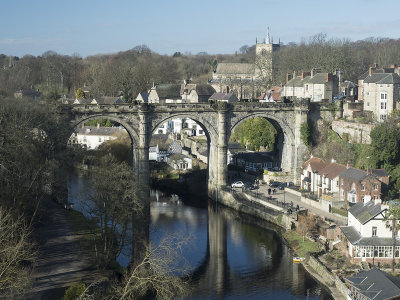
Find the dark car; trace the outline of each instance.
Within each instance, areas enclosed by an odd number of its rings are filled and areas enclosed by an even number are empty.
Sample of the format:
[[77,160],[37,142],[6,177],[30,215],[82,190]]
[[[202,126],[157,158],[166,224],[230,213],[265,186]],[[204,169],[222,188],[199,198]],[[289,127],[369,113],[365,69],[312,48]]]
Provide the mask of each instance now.
[[245,189],[252,190],[253,190],[257,189],[257,185],[256,187],[255,185],[248,183],[245,184]]
[[285,183],[283,183],[279,185],[278,188],[280,190],[284,190],[285,186],[286,186]]
[[271,187],[277,187],[281,185],[281,183],[276,181],[272,182],[268,185]]

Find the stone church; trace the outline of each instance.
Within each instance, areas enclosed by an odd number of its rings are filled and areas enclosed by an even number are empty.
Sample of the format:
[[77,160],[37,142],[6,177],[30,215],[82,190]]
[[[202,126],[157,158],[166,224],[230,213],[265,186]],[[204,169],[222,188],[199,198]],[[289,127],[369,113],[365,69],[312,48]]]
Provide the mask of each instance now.
[[254,63],[218,63],[217,67],[212,74],[211,84],[218,93],[234,93],[239,100],[250,100],[259,96],[268,89],[272,85],[274,65],[273,54],[276,51],[280,49],[280,40],[278,44],[274,44],[272,39],[270,37],[269,29],[268,27],[266,38],[262,43],[258,43],[256,38],[256,53]]

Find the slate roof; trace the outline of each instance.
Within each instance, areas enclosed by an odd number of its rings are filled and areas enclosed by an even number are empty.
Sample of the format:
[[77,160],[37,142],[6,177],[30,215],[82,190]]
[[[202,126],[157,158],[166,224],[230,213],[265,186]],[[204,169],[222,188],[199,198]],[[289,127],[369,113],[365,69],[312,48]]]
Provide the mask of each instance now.
[[234,101],[238,101],[237,97],[232,93],[215,93],[208,99],[211,100],[221,100]]
[[171,162],[176,162],[183,161],[184,163],[185,159],[184,161],[185,157],[187,159],[191,159],[191,158],[183,154],[179,153],[175,153],[169,156],[168,157],[168,161]]
[[229,143],[228,146],[228,151],[233,154],[239,153],[241,152],[245,152],[246,150],[246,149],[242,147],[240,143],[233,142],[235,143]]
[[374,169],[373,171],[372,169],[372,174],[373,174],[378,177],[385,177],[389,176],[387,172],[383,169]]
[[97,104],[121,104],[126,103],[119,97],[112,97],[106,96],[97,99],[93,99],[93,101],[97,102]]
[[364,171],[353,168],[348,168],[341,173],[340,176],[353,181],[360,181],[366,177],[367,175],[368,174]]
[[305,169],[309,164],[311,165],[311,169],[314,171],[320,172],[327,164],[323,159],[316,157],[312,157],[306,161],[303,165],[302,168]]
[[177,98],[181,98],[180,89],[181,89],[181,85],[179,84],[160,84],[155,87],[159,99],[165,99],[170,98],[174,99]]
[[372,73],[374,74],[367,76],[369,77],[365,78],[364,83],[368,83],[385,84],[399,84],[400,82],[400,77],[398,74],[394,73]]
[[327,80],[328,76],[328,73],[318,73],[311,77],[307,77],[303,80],[306,81],[307,79],[307,82],[314,84],[323,84],[329,81]]
[[341,88],[353,88],[357,87],[357,84],[354,83],[350,81],[345,80],[347,81],[342,82],[340,85]]
[[381,212],[387,210],[381,208],[381,204],[380,203],[376,204],[372,201],[368,201],[367,203],[360,202],[354,205],[348,210],[360,223],[364,225],[365,224],[370,220],[380,214]]
[[332,163],[332,162],[328,164],[318,172],[321,174],[325,174],[326,177],[330,179],[334,179],[336,177],[345,170],[346,170],[346,166],[336,163]]
[[214,73],[219,74],[227,74],[225,75],[232,74],[243,74],[254,75],[254,66],[253,64],[241,63],[219,63],[217,66],[216,72]]
[[293,78],[287,82],[285,86],[296,87],[303,87],[304,81],[303,81],[301,76],[297,76]]
[[[144,102],[148,102],[148,93],[142,92],[141,94],[140,92],[136,98],[136,100],[143,99]],[[140,99],[139,97],[140,95]]]
[[77,134],[87,135],[96,136],[111,136],[116,135],[121,132],[123,131],[123,130],[117,127],[102,127],[90,126],[86,126],[82,128],[77,128],[76,131]]
[[367,246],[392,246],[393,242],[391,238],[371,237],[362,237],[360,233],[352,226],[341,226],[340,228],[347,239],[352,245]]
[[184,85],[184,83],[181,87],[180,93],[181,95],[184,94],[184,90],[188,89],[187,93],[189,93],[193,90],[195,90],[198,95],[201,96],[210,96],[216,92],[214,88],[211,85],[207,84],[188,84]]
[[158,145],[160,150],[167,151],[169,147],[173,140],[169,138],[170,137],[166,134],[154,134],[151,139],[150,142],[149,146],[155,147],[154,146]]
[[[369,70],[367,70],[358,77],[358,80],[365,80],[369,75]],[[375,73],[389,73],[389,68],[385,69],[382,68],[378,69],[377,69],[373,71],[373,75]]]
[[345,278],[346,282],[358,289],[359,293],[371,299],[377,300],[392,299],[400,296],[400,279],[393,276],[376,268],[366,271],[362,271],[355,275],[354,276]]

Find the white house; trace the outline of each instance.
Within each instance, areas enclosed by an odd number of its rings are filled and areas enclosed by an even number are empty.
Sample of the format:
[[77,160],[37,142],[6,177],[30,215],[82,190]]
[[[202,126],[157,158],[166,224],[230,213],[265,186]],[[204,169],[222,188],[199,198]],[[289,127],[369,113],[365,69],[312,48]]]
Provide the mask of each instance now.
[[[348,225],[340,227],[347,240],[348,246],[348,255],[354,262],[367,261],[373,264],[379,262],[386,263],[390,263],[393,253],[393,247],[392,232],[386,225],[384,218],[388,209],[388,205],[383,205],[380,200],[371,200],[365,203],[360,202],[351,207],[348,212]],[[400,243],[399,234],[396,234],[396,240],[395,257],[398,261],[400,257]]]
[[70,145],[77,144],[91,150],[98,148],[98,146],[107,141],[116,139],[123,133],[127,131],[123,128],[115,127],[100,127],[99,125],[96,127],[88,126],[77,129],[75,133],[71,135],[69,142]]
[[184,170],[191,169],[192,167],[192,159],[182,154],[176,153],[171,155],[168,158],[168,164],[176,170]]
[[312,157],[304,163],[302,167],[301,180],[301,188],[310,192],[317,192],[319,188],[319,183],[320,181],[318,176],[321,170],[325,168],[327,164],[324,160],[317,157]]
[[168,135],[160,134],[154,134],[150,142],[149,151],[149,161],[167,162],[167,157],[172,154],[180,154],[182,151],[182,146],[175,140],[169,138]]

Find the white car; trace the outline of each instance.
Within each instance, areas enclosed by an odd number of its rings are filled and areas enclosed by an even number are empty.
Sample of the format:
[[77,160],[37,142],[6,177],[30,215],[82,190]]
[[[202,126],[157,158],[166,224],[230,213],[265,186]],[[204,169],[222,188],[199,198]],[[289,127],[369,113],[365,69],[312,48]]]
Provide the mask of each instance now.
[[244,187],[244,183],[242,181],[239,181],[232,183],[231,187],[234,188],[240,188]]

